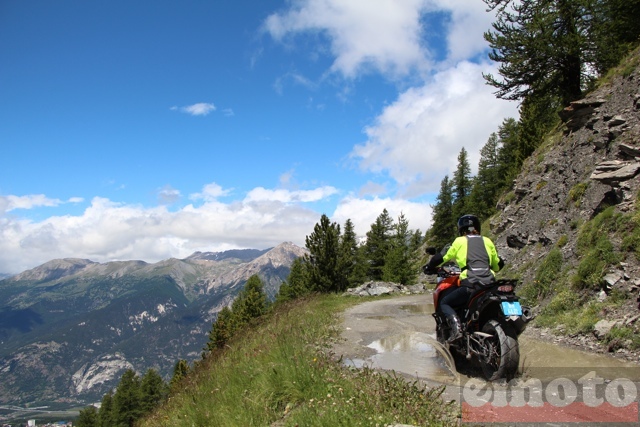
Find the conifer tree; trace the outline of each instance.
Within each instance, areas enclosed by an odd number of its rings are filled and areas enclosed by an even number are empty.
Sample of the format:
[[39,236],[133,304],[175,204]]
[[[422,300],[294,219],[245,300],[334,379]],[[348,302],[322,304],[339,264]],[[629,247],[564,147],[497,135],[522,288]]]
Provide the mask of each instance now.
[[489,43],[492,50],[488,57],[500,64],[499,73],[504,80],[499,80],[490,74],[484,76],[487,82],[498,89],[497,96],[503,99],[522,100],[533,95],[553,94],[563,106],[580,97],[583,86],[583,51],[587,46],[584,36],[587,31],[587,24],[588,13],[582,0],[484,0],[490,9],[497,12],[497,20],[492,24],[493,30],[485,33],[485,38]]
[[248,280],[243,289],[238,295],[232,304],[231,310],[233,314],[233,318],[237,325],[245,325],[253,319],[258,318],[266,312],[267,308],[267,299],[263,283],[258,275],[252,275]]
[[339,269],[346,278],[348,287],[354,287],[366,281],[366,266],[357,242],[357,238],[353,222],[349,219],[347,219],[344,226],[344,231],[341,236],[340,243]]
[[443,247],[454,240],[456,236],[456,218],[453,211],[453,184],[446,175],[441,182],[440,191],[436,199],[436,203],[433,207],[432,225],[429,231],[429,240],[432,245],[439,247]]
[[101,404],[98,413],[98,424],[100,427],[109,426],[116,426],[116,421],[114,407],[113,399],[113,395],[112,391],[110,391],[104,395],[101,401]]
[[135,372],[131,369],[127,369],[121,378],[113,398],[113,405],[116,427],[133,427],[136,420],[140,418],[142,414],[140,383],[139,379]]
[[414,265],[412,257],[413,253],[411,250],[410,244],[412,233],[409,229],[409,223],[402,212],[394,226],[394,233],[390,239],[389,244],[389,249],[385,257],[385,262],[383,268],[383,280],[391,282],[399,283],[403,285],[409,285],[414,284],[418,273],[417,269]]
[[324,292],[334,292],[345,289],[347,285],[347,279],[344,275],[340,274],[339,267],[340,227],[336,222],[331,223],[327,216],[323,214],[319,223],[314,226],[314,230],[310,235],[306,237],[306,247],[310,252],[303,257],[308,267],[310,284],[313,291]]
[[74,424],[78,427],[99,427],[98,411],[96,407],[92,405],[90,405],[79,411],[79,415]]
[[520,168],[525,158],[524,154],[525,150],[520,147],[520,140],[519,136],[520,130],[520,126],[516,120],[512,118],[506,118],[501,124],[497,132],[499,141],[498,164],[498,173],[501,178],[502,189],[507,190],[520,171]]
[[188,362],[185,360],[181,359],[176,362],[174,366],[173,374],[169,384],[169,387],[172,392],[177,390],[180,383],[190,372],[190,368]]
[[144,376],[142,377],[140,386],[141,390],[141,399],[142,412],[145,414],[150,412],[160,404],[166,398],[168,390],[167,389],[167,385],[163,379],[155,369],[148,369]]
[[469,209],[470,207],[469,195],[471,191],[473,183],[473,179],[471,175],[471,170],[466,149],[463,147],[458,156],[458,164],[455,172],[454,173],[452,186],[453,194],[453,215],[455,220],[461,216],[470,213]]
[[227,305],[218,312],[216,320],[215,320],[209,333],[209,339],[205,350],[210,352],[217,348],[223,348],[233,334],[234,328],[234,321],[231,309]]
[[470,196],[470,210],[482,219],[486,219],[494,213],[496,203],[502,189],[503,185],[499,167],[498,158],[500,147],[497,133],[492,133],[487,142],[482,148],[480,152],[480,158],[478,166],[478,172],[475,178],[472,190]]
[[369,271],[368,275],[371,280],[382,280],[385,261],[386,256],[390,249],[390,245],[391,233],[393,229],[393,221],[385,207],[382,213],[378,216],[366,235],[365,252],[366,259],[369,265]]
[[304,258],[297,258],[293,260],[290,272],[285,282],[282,283],[277,294],[276,299],[278,303],[295,299],[304,295],[310,292],[309,277],[308,278],[307,266],[303,259]]

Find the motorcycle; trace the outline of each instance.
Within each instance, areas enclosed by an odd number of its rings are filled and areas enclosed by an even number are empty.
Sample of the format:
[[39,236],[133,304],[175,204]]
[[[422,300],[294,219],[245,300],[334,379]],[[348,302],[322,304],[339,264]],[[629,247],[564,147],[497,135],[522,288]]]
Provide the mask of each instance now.
[[[518,280],[500,279],[491,285],[476,289],[466,305],[459,307],[454,307],[460,320],[462,332],[460,337],[450,342],[451,328],[440,308],[439,303],[445,294],[459,286],[461,269],[456,265],[449,264],[437,267],[437,287],[433,293],[434,309],[433,315],[436,322],[436,338],[443,346],[448,347],[452,356],[461,355],[467,360],[474,358],[478,361],[487,380],[492,381],[502,378],[511,379],[517,372],[519,361],[519,350],[518,337],[525,329],[527,324],[533,317],[530,308],[522,306],[514,291]],[[436,252],[434,248],[428,248],[426,252],[434,256]]]

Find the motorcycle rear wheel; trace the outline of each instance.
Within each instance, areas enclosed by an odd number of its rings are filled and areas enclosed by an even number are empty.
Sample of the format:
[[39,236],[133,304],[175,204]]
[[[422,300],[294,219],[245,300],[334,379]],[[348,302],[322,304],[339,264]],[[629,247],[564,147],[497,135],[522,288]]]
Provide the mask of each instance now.
[[515,333],[511,327],[501,325],[497,320],[489,320],[483,327],[482,331],[493,336],[490,338],[486,338],[485,343],[488,356],[480,360],[484,376],[489,381],[493,381],[502,378],[509,380],[514,377],[517,371],[519,362],[519,345]]

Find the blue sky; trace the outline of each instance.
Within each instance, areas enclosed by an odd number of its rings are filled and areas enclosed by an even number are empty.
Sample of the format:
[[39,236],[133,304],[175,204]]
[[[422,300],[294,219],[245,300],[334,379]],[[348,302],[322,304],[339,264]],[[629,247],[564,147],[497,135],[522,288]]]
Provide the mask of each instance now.
[[217,251],[238,248],[267,248],[289,240],[301,246],[323,213],[342,225],[349,217],[363,236],[385,207],[395,219],[403,212],[413,229],[427,230],[431,221],[431,206],[443,177],[455,169],[460,148],[466,147],[475,170],[480,149],[505,117],[517,117],[517,104],[496,99],[482,78],[482,72],[495,72],[482,36],[493,20],[482,0],[264,0],[170,1],[0,0],[0,272],[17,273],[55,258],[74,257],[100,261],[139,259],[152,262],[171,257],[183,258],[196,251]]

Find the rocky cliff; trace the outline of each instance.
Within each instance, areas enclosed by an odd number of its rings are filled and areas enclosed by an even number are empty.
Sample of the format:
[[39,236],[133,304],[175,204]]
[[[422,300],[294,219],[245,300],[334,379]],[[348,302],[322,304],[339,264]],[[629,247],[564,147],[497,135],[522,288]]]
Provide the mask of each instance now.
[[[538,284],[549,289],[539,291],[540,298],[534,301],[537,312],[542,312],[560,291],[568,289],[575,293],[574,305],[590,304],[594,301],[603,302],[613,294],[626,296],[625,302],[608,306],[598,313],[599,319],[634,329],[638,312],[636,300],[640,286],[640,208],[638,200],[640,183],[640,50],[636,50],[602,85],[583,99],[574,102],[560,113],[562,123],[526,162],[511,191],[502,198],[498,206],[500,213],[490,220],[490,228],[501,255],[509,261],[509,273],[519,275],[530,287],[541,281],[539,270],[553,249],[560,251],[562,259],[552,284]],[[589,259],[595,255],[594,268],[602,270],[587,275]],[[607,239],[588,237],[597,234]]]

